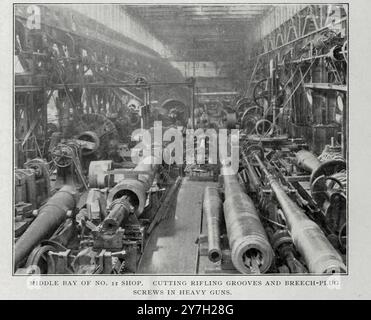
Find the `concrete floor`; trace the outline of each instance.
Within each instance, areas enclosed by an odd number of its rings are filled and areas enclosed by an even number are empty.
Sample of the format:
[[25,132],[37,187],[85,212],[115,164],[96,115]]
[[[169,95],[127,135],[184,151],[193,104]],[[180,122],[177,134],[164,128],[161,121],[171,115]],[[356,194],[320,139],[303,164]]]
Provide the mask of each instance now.
[[194,274],[197,272],[198,258],[198,246],[197,241],[200,233],[202,218],[201,214],[203,193],[206,185],[216,185],[216,182],[204,181],[192,181],[187,178],[184,178],[178,194],[177,201],[174,205],[175,213],[174,217],[168,220],[162,221],[153,231],[148,241],[139,265],[137,273],[146,274],[154,274],[158,273],[165,274],[181,273],[182,274]]

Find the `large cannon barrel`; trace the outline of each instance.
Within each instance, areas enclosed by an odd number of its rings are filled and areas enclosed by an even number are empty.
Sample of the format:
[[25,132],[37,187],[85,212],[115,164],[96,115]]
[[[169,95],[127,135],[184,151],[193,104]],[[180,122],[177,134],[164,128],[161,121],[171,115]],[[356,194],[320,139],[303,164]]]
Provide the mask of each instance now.
[[346,164],[344,160],[339,159],[335,159],[322,162],[311,152],[306,150],[301,150],[296,153],[296,161],[299,167],[311,173],[310,184],[312,184],[315,180],[317,178],[322,175],[329,176],[346,169]]
[[49,199],[45,205],[40,208],[37,216],[33,222],[17,241],[14,250],[15,255],[14,260],[16,268],[30,253],[34,247],[38,245],[40,241],[49,238],[66,218],[67,216],[67,212],[76,206],[78,199],[78,193],[74,187],[68,185],[64,186]]
[[210,187],[206,187],[204,192],[203,207],[203,213],[205,214],[207,222],[208,246],[208,257],[210,261],[215,262],[220,261],[222,257],[222,253],[220,245],[220,223],[222,211],[222,201],[220,198],[219,193],[217,188]]
[[231,250],[231,255],[232,261],[236,269],[242,273],[263,273],[267,271],[273,262],[273,251],[269,243],[267,236],[259,218],[256,210],[252,201],[243,190],[238,180],[236,175],[230,167],[223,167],[222,172],[224,184],[225,199],[224,204],[224,214],[228,237]]
[[134,207],[134,211],[137,216],[141,215],[145,207],[146,202],[147,198],[147,192],[152,185],[154,180],[157,168],[157,164],[155,164],[155,157],[150,157],[142,160],[134,169],[131,173],[124,174],[124,178],[114,187],[110,190],[108,196],[107,201],[109,204],[123,196],[127,196],[131,199],[131,203]]
[[308,268],[311,273],[341,273],[347,271],[341,257],[331,244],[317,224],[310,220],[297,204],[288,196],[279,183],[267,169],[257,154],[254,155],[254,156],[265,175],[283,211],[286,221],[289,230],[294,244],[307,263]]

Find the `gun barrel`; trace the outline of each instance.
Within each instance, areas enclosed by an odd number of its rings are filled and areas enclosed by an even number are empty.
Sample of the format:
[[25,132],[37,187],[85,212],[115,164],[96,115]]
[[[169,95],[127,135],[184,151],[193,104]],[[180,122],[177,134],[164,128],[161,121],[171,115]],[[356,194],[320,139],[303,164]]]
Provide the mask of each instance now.
[[122,180],[117,183],[109,192],[107,200],[107,203],[111,204],[115,200],[120,198],[123,196],[129,196],[131,199],[130,203],[136,208],[134,212],[138,217],[143,213],[146,203],[147,197],[147,193],[151,187],[155,178],[156,171],[158,166],[155,162],[155,157],[148,157],[143,160],[134,168],[133,172],[140,172],[136,177],[130,177],[130,174],[128,174],[129,177]]
[[223,167],[222,171],[224,183],[225,198],[224,205],[224,213],[231,253],[232,261],[237,270],[243,273],[263,273],[267,271],[271,265],[273,260],[273,251],[269,243],[267,236],[259,218],[253,202],[243,190],[235,174],[227,167]]
[[258,189],[260,185],[260,182],[258,177],[252,166],[249,162],[247,157],[244,152],[243,154],[243,158],[248,172],[248,176],[250,179],[250,186],[252,187],[252,191],[256,192]]
[[66,218],[67,211],[72,209],[76,206],[78,199],[78,195],[76,189],[71,186],[67,185],[63,187],[50,198],[45,205],[41,207],[36,218],[18,240],[15,245],[14,251],[15,255],[14,260],[16,268],[21,263],[40,242],[42,240],[49,238]]
[[346,268],[341,257],[331,244],[317,224],[310,220],[301,208],[288,196],[279,183],[267,169],[260,159],[258,155],[254,155],[261,169],[264,173],[283,211],[286,221],[289,230],[294,244],[307,263],[309,271],[313,273],[338,273],[345,272]]
[[217,188],[210,187],[206,187],[204,192],[203,207],[203,211],[206,216],[207,221],[208,243],[208,257],[210,261],[215,262],[222,260],[222,253],[220,245],[220,222],[222,211],[222,202],[220,198],[219,193]]
[[106,230],[114,230],[118,229],[121,225],[125,218],[127,218],[131,211],[131,207],[130,200],[128,196],[123,196],[122,198],[118,199],[111,203],[110,207],[110,211],[103,221],[103,229]]

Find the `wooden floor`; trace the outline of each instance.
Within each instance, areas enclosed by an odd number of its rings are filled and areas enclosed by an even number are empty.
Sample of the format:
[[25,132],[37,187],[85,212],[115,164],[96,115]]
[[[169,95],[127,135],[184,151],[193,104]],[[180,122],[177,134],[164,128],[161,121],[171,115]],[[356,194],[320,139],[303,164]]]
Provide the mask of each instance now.
[[196,274],[198,266],[198,245],[197,243],[200,233],[202,218],[201,214],[203,193],[206,186],[211,185],[215,186],[216,182],[204,181],[192,181],[187,178],[184,178],[178,194],[176,205],[174,203],[175,213],[173,218],[161,222],[152,232],[147,244],[139,265],[137,273],[144,274],[172,274],[176,273],[187,274]]

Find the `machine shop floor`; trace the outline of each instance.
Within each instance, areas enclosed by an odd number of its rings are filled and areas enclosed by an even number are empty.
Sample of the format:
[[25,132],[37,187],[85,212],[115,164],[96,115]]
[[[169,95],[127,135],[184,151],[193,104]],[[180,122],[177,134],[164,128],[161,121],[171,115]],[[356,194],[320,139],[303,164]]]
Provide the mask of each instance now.
[[217,185],[217,182],[203,181],[194,181],[184,178],[178,194],[175,210],[175,215],[171,219],[163,221],[154,229],[147,244],[140,262],[137,273],[152,274],[160,273],[165,274],[181,273],[184,274],[193,274],[197,273],[198,257],[198,247],[197,240],[200,234],[202,215],[201,216],[203,192],[206,186],[211,185]]

